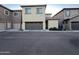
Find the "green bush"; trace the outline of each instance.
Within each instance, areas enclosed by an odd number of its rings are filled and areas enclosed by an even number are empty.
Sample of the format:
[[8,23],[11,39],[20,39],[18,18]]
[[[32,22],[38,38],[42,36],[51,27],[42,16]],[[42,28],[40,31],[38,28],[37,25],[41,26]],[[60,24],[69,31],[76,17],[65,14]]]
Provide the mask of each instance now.
[[50,31],[55,31],[59,29],[55,27],[54,27],[53,28],[49,28]]

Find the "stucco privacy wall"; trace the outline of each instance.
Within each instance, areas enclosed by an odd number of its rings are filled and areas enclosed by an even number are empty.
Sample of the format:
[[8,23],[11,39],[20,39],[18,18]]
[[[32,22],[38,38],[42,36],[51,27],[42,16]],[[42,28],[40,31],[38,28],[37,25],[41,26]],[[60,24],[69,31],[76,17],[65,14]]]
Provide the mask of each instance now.
[[[22,29],[26,30],[25,29],[25,22],[38,22],[42,21],[43,23],[43,29],[45,29],[45,7],[41,6],[43,7],[22,7],[22,23],[23,21],[22,25]],[[25,14],[25,8],[31,8],[31,14]],[[43,12],[43,14],[37,14],[37,10],[36,9],[38,8],[42,8]]]
[[58,28],[58,20],[48,20],[48,29],[51,28],[55,27]]

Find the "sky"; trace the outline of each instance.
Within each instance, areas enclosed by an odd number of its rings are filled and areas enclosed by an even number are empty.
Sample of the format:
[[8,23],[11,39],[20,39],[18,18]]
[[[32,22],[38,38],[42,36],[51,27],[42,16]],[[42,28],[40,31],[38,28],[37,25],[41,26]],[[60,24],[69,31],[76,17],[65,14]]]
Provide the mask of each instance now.
[[79,0],[0,0],[0,3],[5,4],[9,3],[10,4],[79,4]]
[[[52,13],[52,17],[54,15],[64,8],[79,8],[79,4],[47,4],[47,6],[45,12],[48,13]],[[21,9],[20,5],[21,6],[20,4],[3,4],[4,6],[10,9],[14,10]]]

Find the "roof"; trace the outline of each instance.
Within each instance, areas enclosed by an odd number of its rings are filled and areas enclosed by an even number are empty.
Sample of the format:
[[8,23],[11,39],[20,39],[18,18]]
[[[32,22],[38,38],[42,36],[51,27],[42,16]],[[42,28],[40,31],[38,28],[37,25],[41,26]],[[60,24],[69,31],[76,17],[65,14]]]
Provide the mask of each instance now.
[[52,19],[52,17],[46,17],[45,16],[46,20]]
[[0,4],[0,7],[2,7],[10,11],[14,12],[14,11],[18,12],[22,12],[22,10],[12,10]]
[[21,7],[40,7],[45,6],[46,8],[46,5],[21,5]]
[[78,10],[79,8],[65,8],[62,10]]
[[13,12],[22,12],[22,10],[13,10]]
[[52,13],[47,13],[44,15],[52,15]]
[[64,19],[64,21],[69,20],[71,20],[77,17],[79,17],[79,15],[73,17],[72,18],[66,19]]
[[72,19],[78,17],[79,17],[79,15],[76,16],[69,19]]
[[0,7],[2,7],[10,11],[13,11],[8,8],[0,4]]
[[46,20],[60,20],[58,19],[52,19],[52,17],[46,17]]
[[64,8],[61,10],[56,14],[52,17],[52,18],[64,10],[79,10],[79,8]]

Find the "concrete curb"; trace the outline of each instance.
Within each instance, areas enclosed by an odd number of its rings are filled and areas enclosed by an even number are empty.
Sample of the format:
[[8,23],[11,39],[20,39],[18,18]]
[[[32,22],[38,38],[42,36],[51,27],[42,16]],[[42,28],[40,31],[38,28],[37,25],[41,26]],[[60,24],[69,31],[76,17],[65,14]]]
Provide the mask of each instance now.
[[54,31],[42,30],[26,30],[22,31],[18,30],[1,30],[0,32],[79,32],[79,31]]

